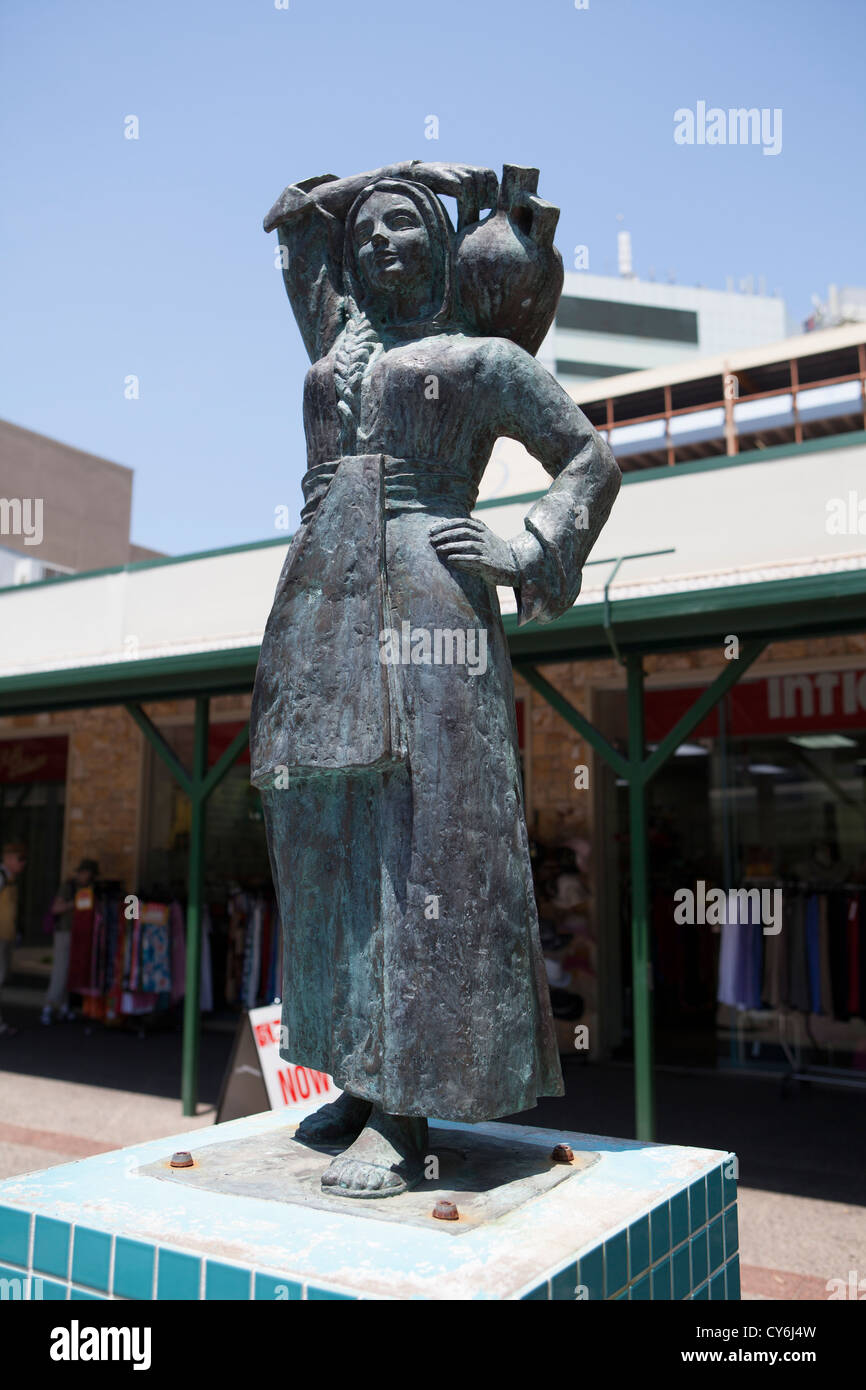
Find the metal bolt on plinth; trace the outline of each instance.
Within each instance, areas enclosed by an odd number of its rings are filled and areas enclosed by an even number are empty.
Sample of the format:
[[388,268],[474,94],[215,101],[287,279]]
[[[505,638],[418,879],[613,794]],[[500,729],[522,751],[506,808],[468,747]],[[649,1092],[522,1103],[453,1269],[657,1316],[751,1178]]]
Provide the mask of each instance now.
[[566,1144],[557,1144],[554,1148],[551,1155],[553,1162],[564,1164],[571,1164],[574,1160],[573,1150]]
[[179,1151],[172,1154],[169,1165],[173,1168],[188,1168],[194,1166],[194,1161],[189,1151]]
[[452,1202],[444,1199],[437,1201],[432,1213],[433,1217],[437,1219],[453,1221],[459,1219],[459,1212],[457,1206]]

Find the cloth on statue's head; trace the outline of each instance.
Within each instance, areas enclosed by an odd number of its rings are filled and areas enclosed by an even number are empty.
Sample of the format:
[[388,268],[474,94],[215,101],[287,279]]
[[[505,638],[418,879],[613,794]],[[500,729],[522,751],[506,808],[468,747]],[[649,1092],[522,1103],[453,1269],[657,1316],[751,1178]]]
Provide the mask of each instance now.
[[355,222],[364,204],[373,192],[389,192],[407,199],[415,206],[427,231],[433,260],[433,281],[431,292],[432,313],[425,316],[432,322],[445,324],[451,314],[453,273],[452,262],[454,232],[446,210],[438,197],[422,184],[408,179],[380,178],[366,186],[355,200],[346,216],[343,261],[344,289],[360,308],[366,308],[369,297],[358,264],[354,238]]

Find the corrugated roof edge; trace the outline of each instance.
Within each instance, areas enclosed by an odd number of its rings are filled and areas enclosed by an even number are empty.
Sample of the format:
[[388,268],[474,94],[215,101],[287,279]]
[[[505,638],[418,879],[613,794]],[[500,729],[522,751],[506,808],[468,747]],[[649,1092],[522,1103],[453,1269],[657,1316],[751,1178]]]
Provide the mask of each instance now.
[[[611,610],[620,650],[671,650],[704,647],[720,643],[734,621],[741,639],[759,634],[771,643],[799,635],[860,631],[866,627],[863,600],[866,595],[866,573],[863,569],[701,590],[615,600]],[[100,666],[56,669],[0,677],[0,715],[44,709],[186,697],[194,693],[222,693],[251,687],[258,647],[191,653],[136,662],[124,661]],[[518,626],[516,614],[503,617],[515,669],[527,661],[564,661],[611,655],[604,629],[605,607],[602,601],[574,607],[551,624]]]

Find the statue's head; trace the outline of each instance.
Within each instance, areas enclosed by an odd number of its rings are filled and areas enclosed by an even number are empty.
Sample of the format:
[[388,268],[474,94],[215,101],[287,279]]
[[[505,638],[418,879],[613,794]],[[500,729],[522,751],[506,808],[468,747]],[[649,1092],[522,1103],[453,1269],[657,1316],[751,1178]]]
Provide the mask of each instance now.
[[345,226],[344,271],[347,288],[361,308],[384,323],[402,324],[443,320],[450,308],[452,228],[440,200],[423,185],[407,180],[381,179],[364,189],[349,211]]

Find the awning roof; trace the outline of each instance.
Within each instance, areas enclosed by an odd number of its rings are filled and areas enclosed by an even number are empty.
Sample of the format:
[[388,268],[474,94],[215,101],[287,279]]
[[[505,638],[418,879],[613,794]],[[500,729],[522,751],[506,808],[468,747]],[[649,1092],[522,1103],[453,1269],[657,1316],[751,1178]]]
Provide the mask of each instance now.
[[[715,466],[716,460],[635,476],[622,490],[584,574],[584,585],[575,610],[599,603],[608,584],[610,601],[618,608],[625,599],[693,596],[712,589],[727,591],[734,606],[736,587],[823,575],[856,572],[866,567],[866,515],[863,533],[837,534],[827,527],[832,518],[827,504],[837,500],[847,526],[852,493],[856,498],[866,476],[866,442],[861,442],[815,451],[806,446],[773,450],[773,457],[741,467]],[[510,536],[519,531],[528,504],[522,502],[486,506],[480,515],[499,535]],[[502,602],[515,610],[513,595],[506,590]]]
[[[513,592],[499,591],[515,660],[547,660],[610,655],[609,628],[619,649],[659,650],[715,644],[731,633],[781,639],[789,635],[866,630],[866,540],[848,514],[866,473],[866,443],[818,451],[792,449],[746,467],[715,467],[648,477],[623,488],[584,578],[584,589],[573,609],[553,624],[516,627]],[[50,581],[0,592],[0,713],[243,690],[251,687],[260,641],[287,546],[285,539]],[[491,506],[479,514],[499,535],[520,532],[526,501]],[[835,498],[854,529],[843,535],[828,529],[828,504]]]

